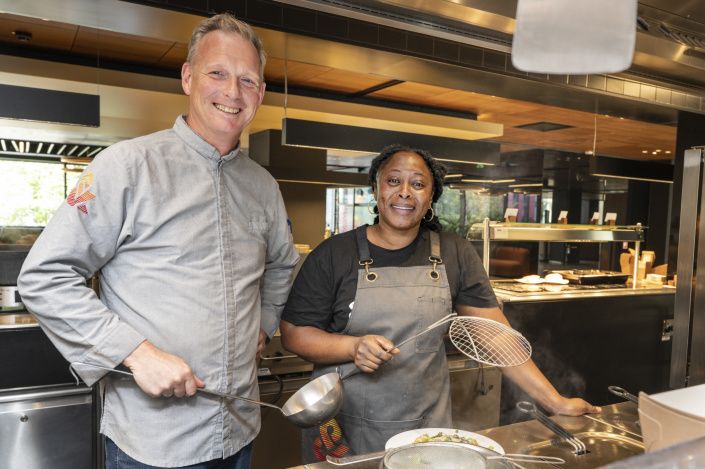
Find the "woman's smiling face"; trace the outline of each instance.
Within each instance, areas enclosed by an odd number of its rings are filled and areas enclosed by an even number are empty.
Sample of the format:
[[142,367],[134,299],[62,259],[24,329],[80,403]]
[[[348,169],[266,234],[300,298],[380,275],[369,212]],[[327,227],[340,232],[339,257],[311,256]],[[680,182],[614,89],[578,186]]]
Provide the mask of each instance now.
[[403,231],[417,228],[431,206],[433,193],[433,179],[430,171],[422,157],[415,153],[406,151],[401,151],[396,153],[383,163],[378,172],[374,192],[379,212],[379,221],[380,227]]

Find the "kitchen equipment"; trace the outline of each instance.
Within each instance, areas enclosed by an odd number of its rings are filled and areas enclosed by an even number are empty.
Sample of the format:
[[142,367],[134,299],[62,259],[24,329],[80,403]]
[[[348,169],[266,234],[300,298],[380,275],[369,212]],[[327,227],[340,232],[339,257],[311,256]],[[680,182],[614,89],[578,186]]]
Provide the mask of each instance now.
[[639,393],[639,414],[643,437],[645,451],[649,452],[705,436],[705,384],[654,394],[648,395],[643,392]]
[[[406,445],[379,452],[339,458],[328,455],[326,461],[331,464],[337,466],[355,465],[359,463],[383,459],[380,463],[380,469],[391,469],[402,468],[406,469],[423,468],[443,468],[478,469],[482,468],[493,469],[508,468],[510,462],[513,467],[523,468],[517,462],[525,462],[561,465],[565,462],[562,458],[537,456],[518,454],[502,455],[483,447],[442,442],[431,442]],[[453,448],[464,448],[459,450]]]
[[449,332],[450,340],[457,349],[465,355],[483,364],[501,367],[518,366],[529,360],[532,351],[531,346],[527,339],[517,331],[510,327],[490,319],[470,316],[462,316],[454,319],[451,324]]
[[518,454],[509,454],[501,455],[485,448],[467,445],[461,445],[445,442],[429,442],[408,445],[392,449],[387,451],[380,465],[380,469],[419,469],[432,467],[436,469],[483,469],[491,467],[491,462],[495,460],[501,460],[510,461],[515,467],[524,468],[517,463],[526,462],[537,464],[550,464],[559,465],[565,462],[562,458],[537,456]]
[[[355,367],[353,371],[343,377],[337,372],[328,373],[313,380],[300,389],[286,401],[283,407],[268,403],[226,393],[206,388],[198,388],[196,391],[228,399],[236,399],[279,410],[283,416],[296,425],[304,428],[317,425],[327,420],[337,414],[343,402],[343,394],[342,379],[356,373],[359,369]],[[398,343],[395,347],[400,347],[412,340],[452,320],[456,313],[451,313],[430,325],[420,332]],[[89,366],[133,377],[132,373],[98,365],[79,362],[73,362],[70,369],[73,374],[73,365]],[[74,374],[77,382],[79,381],[78,377]]]
[[5,311],[20,311],[25,309],[20,297],[17,286],[0,286],[0,312]]
[[552,420],[544,413],[537,408],[533,403],[526,401],[519,401],[516,406],[519,410],[532,416],[552,431],[559,437],[573,447],[575,455],[582,455],[588,453],[584,443],[557,423]]
[[559,274],[565,279],[574,284],[587,285],[610,284],[625,284],[629,276],[628,274],[619,272],[596,270],[598,269],[574,269],[572,270],[553,270],[545,272],[548,274]]
[[[399,348],[413,339],[451,321],[449,335],[452,343],[458,350],[470,358],[482,363],[495,366],[514,366],[522,364],[531,357],[531,347],[527,340],[514,329],[489,319],[465,316],[457,318],[453,312],[430,325],[420,332],[396,344],[394,348]],[[318,389],[317,381],[325,378],[330,386],[337,376],[339,381],[358,373],[359,369],[355,367],[349,372],[344,374],[340,371],[326,374],[311,381],[311,392],[307,395],[305,401],[299,394],[305,390],[303,389],[290,398],[297,401],[295,408],[300,409],[307,405],[316,405],[318,401],[314,389]],[[340,400],[329,402],[331,412],[327,414],[329,418],[335,415],[342,404],[342,383],[340,395],[330,396],[320,394],[320,399],[336,397]]]
[[0,467],[5,468],[40,469],[50,468],[61,469],[89,469],[99,467],[96,455],[98,448],[98,441],[93,432],[95,427],[93,409],[94,401],[99,394],[84,386],[73,386],[49,386],[37,388],[0,391]]
[[[197,391],[203,393],[227,399],[233,399],[245,401],[250,403],[275,409],[295,425],[302,427],[310,427],[321,423],[337,413],[342,403],[342,386],[339,375],[335,373],[329,373],[310,382],[295,393],[292,397],[288,399],[283,407],[261,401],[222,392],[206,388],[198,388]],[[77,381],[80,381],[73,369],[74,365],[88,366],[103,369],[107,371],[133,377],[132,373],[98,365],[80,362],[72,362],[70,369]]]
[[630,393],[624,389],[618,386],[608,386],[608,390],[613,394],[617,396],[627,400],[638,404],[639,402],[638,397]]
[[[485,448],[500,454],[505,454],[504,448],[496,441],[480,434],[458,429],[446,428],[418,428],[420,429],[409,430],[395,435],[388,440],[385,445],[386,450],[417,443],[417,439],[421,437],[446,437],[454,438],[459,441],[446,441],[455,444],[464,444],[472,446]],[[465,443],[462,441],[469,441],[473,443]]]

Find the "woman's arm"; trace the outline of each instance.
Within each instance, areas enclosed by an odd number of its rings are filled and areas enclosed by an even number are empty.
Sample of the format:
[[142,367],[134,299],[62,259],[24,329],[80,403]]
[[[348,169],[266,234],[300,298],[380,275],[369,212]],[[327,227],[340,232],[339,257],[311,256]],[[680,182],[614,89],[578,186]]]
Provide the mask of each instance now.
[[[502,372],[544,408],[555,414],[570,415],[580,415],[586,413],[599,413],[601,409],[579,398],[567,398],[561,395],[538,368],[531,359],[520,366],[501,368]],[[491,319],[509,326],[509,322],[503,313],[498,307],[490,308],[478,308],[465,305],[456,305],[456,310],[460,315],[475,316]]]
[[376,335],[354,336],[330,333],[313,326],[297,326],[283,319],[280,324],[282,343],[285,348],[307,360],[317,364],[332,364],[352,362],[363,372],[373,372],[385,361],[390,360],[394,354],[398,353],[397,349],[386,352],[395,346],[391,341],[382,336]]

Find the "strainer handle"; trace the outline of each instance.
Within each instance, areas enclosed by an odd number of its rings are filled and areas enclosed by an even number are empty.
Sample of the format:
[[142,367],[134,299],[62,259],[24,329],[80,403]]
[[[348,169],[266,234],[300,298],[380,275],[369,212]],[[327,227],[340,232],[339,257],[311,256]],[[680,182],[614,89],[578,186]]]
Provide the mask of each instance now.
[[513,453],[507,453],[507,454],[495,456],[488,456],[487,460],[498,459],[504,459],[513,462],[522,462],[538,464],[556,464],[560,465],[565,464],[565,460],[559,457],[550,456],[532,455]]

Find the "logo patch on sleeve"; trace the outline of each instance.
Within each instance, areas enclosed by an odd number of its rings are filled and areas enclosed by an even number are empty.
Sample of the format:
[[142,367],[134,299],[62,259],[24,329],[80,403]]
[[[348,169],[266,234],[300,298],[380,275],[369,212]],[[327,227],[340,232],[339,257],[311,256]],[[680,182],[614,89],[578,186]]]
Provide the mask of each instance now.
[[69,194],[67,198],[67,203],[71,206],[75,206],[80,211],[85,214],[88,214],[87,203],[97,196],[89,191],[94,179],[93,172],[87,171],[82,176],[74,189]]

